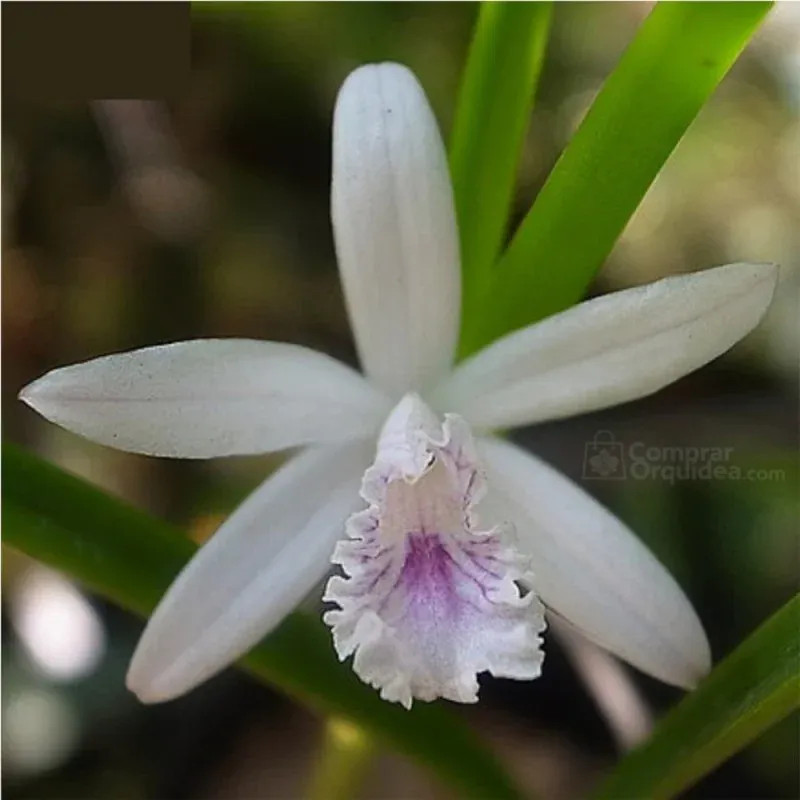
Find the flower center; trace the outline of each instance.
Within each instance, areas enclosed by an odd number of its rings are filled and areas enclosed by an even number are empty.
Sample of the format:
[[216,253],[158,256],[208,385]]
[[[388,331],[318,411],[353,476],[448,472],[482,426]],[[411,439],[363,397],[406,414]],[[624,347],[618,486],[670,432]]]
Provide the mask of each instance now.
[[527,561],[507,541],[507,531],[499,527],[480,532],[474,510],[485,488],[469,426],[459,417],[447,414],[442,424],[416,395],[407,395],[389,415],[379,438],[375,462],[364,474],[361,495],[369,506],[347,520],[348,539],[338,543],[332,559],[346,574],[330,578],[324,599],[337,604],[339,609],[326,612],[325,621],[332,627],[335,647],[342,660],[354,654],[353,668],[362,679],[381,690],[381,697],[410,707],[413,699],[430,700],[441,697],[461,702],[476,702],[478,689],[477,674],[487,670],[498,676],[526,679],[538,677],[543,656],[539,634],[544,628],[543,609],[532,593],[522,595],[516,582],[526,575]]

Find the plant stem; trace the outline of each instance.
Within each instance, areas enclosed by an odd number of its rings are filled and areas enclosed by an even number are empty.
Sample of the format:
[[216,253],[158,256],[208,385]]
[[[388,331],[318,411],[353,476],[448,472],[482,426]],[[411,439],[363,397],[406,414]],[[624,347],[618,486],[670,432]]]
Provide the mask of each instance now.
[[358,795],[359,789],[370,765],[372,756],[375,750],[374,744],[366,732],[355,724],[341,717],[330,717],[326,722],[322,750],[312,778],[307,797],[311,800],[354,800]]

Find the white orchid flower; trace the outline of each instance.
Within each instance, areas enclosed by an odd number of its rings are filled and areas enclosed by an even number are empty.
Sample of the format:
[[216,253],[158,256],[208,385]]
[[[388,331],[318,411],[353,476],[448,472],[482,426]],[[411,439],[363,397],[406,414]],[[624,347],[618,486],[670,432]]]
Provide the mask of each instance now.
[[180,574],[149,621],[129,669],[128,686],[145,702],[165,701],[191,689],[240,656],[277,625],[336,563],[345,573],[329,579],[324,599],[336,605],[326,615],[338,654],[385,698],[410,707],[413,698],[476,701],[480,672],[520,679],[535,678],[542,667],[543,604],[598,644],[662,681],[689,688],[710,668],[709,647],[701,623],[676,582],[626,526],[564,476],[490,431],[603,408],[650,394],[723,353],[757,324],[773,296],[777,270],[769,265],[733,264],[600,297],[508,335],[453,367],[460,312],[458,237],[446,157],[433,115],[417,79],[401,65],[383,64],[360,67],[345,81],[337,100],[333,133],[332,215],[339,266],[364,377],[325,355],[296,345],[231,339],[189,341],[109,356],[50,372],[24,389],[20,397],[46,418],[98,443],[138,453],[169,457],[204,458],[306,447],[246,499]]

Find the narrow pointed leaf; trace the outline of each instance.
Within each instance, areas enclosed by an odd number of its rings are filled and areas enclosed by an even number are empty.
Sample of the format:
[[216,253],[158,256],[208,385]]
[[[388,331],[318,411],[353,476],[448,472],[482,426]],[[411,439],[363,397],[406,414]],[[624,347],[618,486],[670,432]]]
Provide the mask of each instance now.
[[465,300],[477,304],[465,307],[465,324],[462,332],[461,355],[467,355],[504,334],[578,302],[676,144],[764,18],[771,5],[765,2],[660,2],[649,15],[566,148],[494,272],[492,285],[479,297],[467,294]]
[[[147,615],[194,550],[194,545],[169,526],[125,504],[81,480],[11,445],[3,446],[3,526],[5,543],[71,576],[99,594],[138,614]],[[442,708],[420,704],[410,712],[380,700],[375,692],[357,679],[348,666],[337,662],[328,633],[320,621],[295,612],[242,662],[246,669],[260,679],[289,694],[315,710],[349,719],[383,742],[429,768],[464,797],[516,798],[520,795],[493,756],[472,735],[470,731]]]
[[627,797],[670,798],[688,787],[798,707],[800,703],[800,594],[766,622],[712,671],[695,692],[689,695],[663,719],[650,739],[621,762],[596,795],[598,800]]
[[512,199],[518,160],[531,112],[535,90],[542,64],[553,7],[549,2],[513,3],[484,2],[480,7],[475,30],[461,84],[450,143],[450,161],[461,240],[463,287],[464,293],[479,293],[481,282],[499,254],[505,234]]

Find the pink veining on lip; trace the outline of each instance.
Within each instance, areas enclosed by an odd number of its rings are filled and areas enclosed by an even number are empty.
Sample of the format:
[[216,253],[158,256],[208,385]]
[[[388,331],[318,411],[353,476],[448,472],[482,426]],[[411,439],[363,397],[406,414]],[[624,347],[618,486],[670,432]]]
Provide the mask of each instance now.
[[341,659],[354,655],[354,670],[366,681],[381,690],[382,697],[410,706],[413,698],[428,700],[443,697],[466,703],[477,700],[477,674],[486,670],[505,677],[528,678],[538,675],[542,659],[539,634],[544,627],[542,608],[532,593],[522,594],[517,583],[527,572],[527,562],[506,542],[502,528],[479,531],[474,509],[485,490],[468,426],[459,418],[449,414],[441,424],[414,395],[401,402],[385,426],[374,465],[365,474],[361,494],[369,507],[351,517],[347,525],[348,538],[337,545],[332,561],[341,566],[345,575],[332,577],[324,598],[338,606],[324,617],[333,630],[335,645]]

